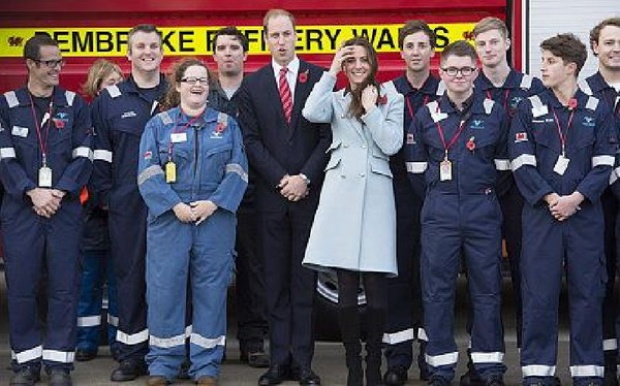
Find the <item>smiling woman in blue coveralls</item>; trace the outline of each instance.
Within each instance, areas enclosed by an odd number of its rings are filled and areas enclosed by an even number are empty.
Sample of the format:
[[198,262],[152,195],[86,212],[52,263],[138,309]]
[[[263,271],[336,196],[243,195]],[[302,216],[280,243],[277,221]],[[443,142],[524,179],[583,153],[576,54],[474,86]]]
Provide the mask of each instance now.
[[[138,176],[139,189],[148,207],[146,279],[147,284],[148,324],[150,335],[147,359],[150,375],[147,385],[167,385],[175,378],[185,357],[185,338],[190,337],[190,376],[200,385],[216,385],[224,349],[226,326],[226,290],[232,274],[236,219],[235,213],[247,186],[247,162],[238,125],[231,117],[206,107],[209,78],[208,70],[203,62],[189,58],[177,62],[171,71],[170,88],[166,96],[168,106],[177,106],[154,117],[147,124],[141,140]],[[191,283],[193,328],[185,328],[186,291],[188,279]]]

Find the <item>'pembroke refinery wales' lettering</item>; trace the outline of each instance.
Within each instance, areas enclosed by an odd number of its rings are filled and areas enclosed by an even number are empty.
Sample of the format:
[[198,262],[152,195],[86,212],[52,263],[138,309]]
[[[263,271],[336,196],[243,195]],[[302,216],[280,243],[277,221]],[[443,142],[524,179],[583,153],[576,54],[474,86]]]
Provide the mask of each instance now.
[[[0,28],[0,57],[22,57],[23,46],[28,39],[36,34],[45,33],[57,40],[63,55],[68,57],[93,56],[125,56],[127,49],[127,36],[129,28],[52,28]],[[357,36],[367,36],[378,52],[398,52],[398,33],[403,24],[388,24],[384,25],[333,25],[297,26],[297,49],[299,53],[324,54],[334,53],[341,41]],[[213,39],[216,31],[221,27],[162,27],[163,48],[166,54],[181,56],[188,55],[208,55],[212,53]],[[437,44],[439,51],[452,41],[462,39],[471,39],[471,31],[475,23],[458,23],[430,24],[438,36]],[[262,38],[262,26],[240,26],[239,28],[247,37],[250,43],[249,54],[267,54],[268,50]]]

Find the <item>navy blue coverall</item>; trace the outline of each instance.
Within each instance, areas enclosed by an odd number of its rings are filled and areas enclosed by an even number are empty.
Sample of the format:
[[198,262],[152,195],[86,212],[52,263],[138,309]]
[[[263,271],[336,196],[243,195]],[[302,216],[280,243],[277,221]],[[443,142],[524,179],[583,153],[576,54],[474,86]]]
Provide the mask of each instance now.
[[[80,280],[80,260],[79,245],[82,229],[82,210],[79,198],[80,189],[87,183],[92,171],[92,128],[89,107],[83,99],[72,92],[56,87],[49,101],[31,97],[26,87],[0,95],[0,177],[5,190],[0,217],[4,234],[5,260],[8,300],[10,335],[14,372],[28,366],[37,371],[42,361],[47,368],[58,367],[68,370],[73,368],[76,333],[77,308]],[[46,164],[52,171],[52,188],[66,193],[57,212],[49,218],[38,216],[32,208],[33,204],[26,193],[39,185],[38,174],[43,162],[41,142],[46,152]],[[45,323],[45,332],[41,331],[36,299],[39,285],[45,270],[47,277],[48,314]],[[39,123],[40,139],[35,120]]]
[[[522,323],[521,277],[519,269],[521,251],[522,227],[521,217],[524,201],[510,173],[504,177],[510,180],[505,186],[509,189],[505,192],[500,192],[500,204],[503,216],[502,233],[505,242],[509,260],[515,305],[517,334],[517,347],[521,347]],[[511,69],[502,87],[496,87],[481,71],[474,82],[474,90],[502,105],[510,119],[516,114],[518,104],[528,97],[544,91],[544,87],[540,79],[531,76]]]
[[[523,211],[523,245],[521,266],[523,306],[523,343],[521,353],[521,361],[524,384],[539,383],[554,384],[557,354],[558,309],[562,272],[566,269],[570,310],[570,370],[575,384],[602,383],[603,365],[601,309],[604,291],[605,273],[605,261],[602,231],[604,223],[600,196],[608,185],[617,142],[610,113],[604,104],[578,90],[575,95],[576,107],[570,108],[562,105],[550,89],[521,103],[517,115],[512,121],[509,142],[511,165],[518,186],[526,202]],[[576,191],[580,192],[585,198],[577,212],[564,221],[556,221],[543,198],[548,194],[569,195]],[[565,168],[558,167],[563,145],[566,158],[570,160]]]
[[[616,357],[618,346],[616,334],[616,324],[618,300],[614,292],[616,278],[618,242],[619,238],[616,233],[617,216],[619,215],[617,198],[613,194],[612,189],[606,189],[601,197],[603,208],[605,227],[604,237],[607,274],[608,277],[603,308],[603,347],[606,359],[606,367],[613,369],[616,365]],[[606,82],[601,74],[598,72],[579,83],[581,90],[588,95],[598,98],[601,103],[605,103],[613,113],[616,123],[615,127],[616,133],[620,133],[620,92]]]
[[145,279],[146,229],[147,209],[138,190],[137,175],[140,139],[146,123],[158,110],[158,99],[165,93],[167,85],[162,74],[159,85],[154,89],[146,90],[139,89],[132,77],[117,85],[106,88],[95,100],[92,106],[93,125],[95,129],[94,168],[92,183],[93,190],[100,195],[103,205],[109,207],[110,254],[112,258],[117,281],[118,319],[117,341],[119,345],[118,361],[133,360],[143,360],[148,350],[148,331],[146,323]]
[[[147,274],[148,323],[150,332],[150,347],[147,359],[150,374],[162,376],[173,382],[185,357],[185,337],[190,337],[190,376],[196,380],[204,376],[217,377],[224,350],[226,331],[226,303],[227,289],[232,277],[236,219],[235,214],[247,186],[247,162],[240,130],[235,120],[226,115],[209,108],[195,121],[181,113],[181,108],[174,108],[156,116],[148,122],[141,140],[138,181],[139,189],[149,209],[147,237]],[[181,223],[171,209],[179,203],[188,203],[208,199],[218,206],[217,210],[201,224]],[[191,286],[192,327],[186,331],[186,292],[188,280]],[[164,171],[169,160],[176,165],[176,182],[167,184]]]
[[[456,281],[460,269],[461,255],[465,256],[471,301],[473,308],[473,322],[471,336],[471,356],[476,370],[484,380],[503,375],[506,367],[502,364],[504,348],[500,306],[501,298],[501,211],[496,192],[499,172],[507,173],[509,169],[506,144],[507,128],[507,117],[502,107],[484,96],[475,93],[465,102],[463,111],[458,111],[446,95],[418,111],[408,132],[407,145],[407,166],[416,193],[425,194],[421,215],[421,276],[424,311],[424,325],[428,338],[426,358],[431,377],[440,377],[449,382],[453,379],[458,357],[458,350],[453,336]],[[451,163],[451,179],[441,179],[440,166],[446,156]],[[441,132],[445,140],[441,141]]]
[[[383,339],[388,368],[400,367],[408,370],[413,362],[412,342],[416,337],[422,341],[427,337],[422,326],[423,312],[420,281],[420,223],[419,218],[422,205],[422,197],[415,195],[407,174],[405,158],[405,148],[407,141],[407,129],[411,124],[416,112],[426,104],[437,99],[443,93],[444,89],[437,78],[429,76],[420,89],[414,89],[408,81],[405,74],[384,85],[393,88],[405,97],[403,146],[399,152],[390,157],[390,166],[393,176],[393,184],[396,208],[397,251],[398,277],[388,279],[388,307],[385,333]],[[423,355],[419,359],[421,366],[425,366]]]

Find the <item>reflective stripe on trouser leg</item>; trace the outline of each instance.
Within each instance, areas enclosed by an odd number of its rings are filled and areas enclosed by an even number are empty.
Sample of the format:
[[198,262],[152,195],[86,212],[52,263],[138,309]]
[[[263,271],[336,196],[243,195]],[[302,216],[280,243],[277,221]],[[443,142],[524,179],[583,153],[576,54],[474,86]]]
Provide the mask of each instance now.
[[[127,359],[142,360],[148,351],[148,334],[146,320],[146,314],[147,306],[145,296],[146,291],[145,278],[146,230],[146,208],[138,191],[136,190],[123,195],[124,201],[114,210],[110,209],[109,218],[109,224],[111,248],[110,253],[113,260],[118,294],[117,299],[119,323],[117,337],[119,351],[118,360],[122,361]],[[118,189],[126,190],[130,188],[122,186]]]
[[163,376],[170,380],[174,379],[185,357],[186,321],[186,303],[189,262],[195,225],[180,223],[172,211],[163,214],[150,222],[147,232],[147,256],[146,269],[148,312],[148,322],[150,334],[149,349],[146,359],[149,369],[149,373]]
[[[422,211],[422,226],[421,241],[422,245],[421,264],[421,279],[424,310],[424,326],[428,339],[428,344],[426,350],[426,359],[431,375],[441,376],[450,382],[454,377],[458,350],[453,336],[454,324],[454,313],[455,285],[460,265],[461,238],[458,229],[458,221],[454,221],[454,210],[450,216],[451,220],[447,221],[447,212],[455,207],[454,200],[444,200],[437,194],[431,193],[427,194]],[[432,216],[433,222],[426,224],[425,219]],[[435,213],[428,213],[430,207]]]
[[190,340],[190,356],[192,364],[190,368],[190,375],[195,379],[205,376],[217,377],[219,373],[221,360],[223,355],[226,331],[226,304],[227,288],[230,283],[233,266],[232,251],[234,247],[236,223],[234,215],[226,211],[216,211],[213,215],[198,227],[194,227],[194,253],[190,262],[191,279],[193,298],[193,330]]

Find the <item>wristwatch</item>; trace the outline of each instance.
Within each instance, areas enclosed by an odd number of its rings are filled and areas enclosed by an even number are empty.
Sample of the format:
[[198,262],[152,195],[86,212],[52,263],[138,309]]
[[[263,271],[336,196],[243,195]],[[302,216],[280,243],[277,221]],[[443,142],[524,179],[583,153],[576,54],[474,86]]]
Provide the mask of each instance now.
[[306,185],[310,185],[311,181],[310,180],[305,174],[301,173],[299,173],[299,175],[305,183]]

